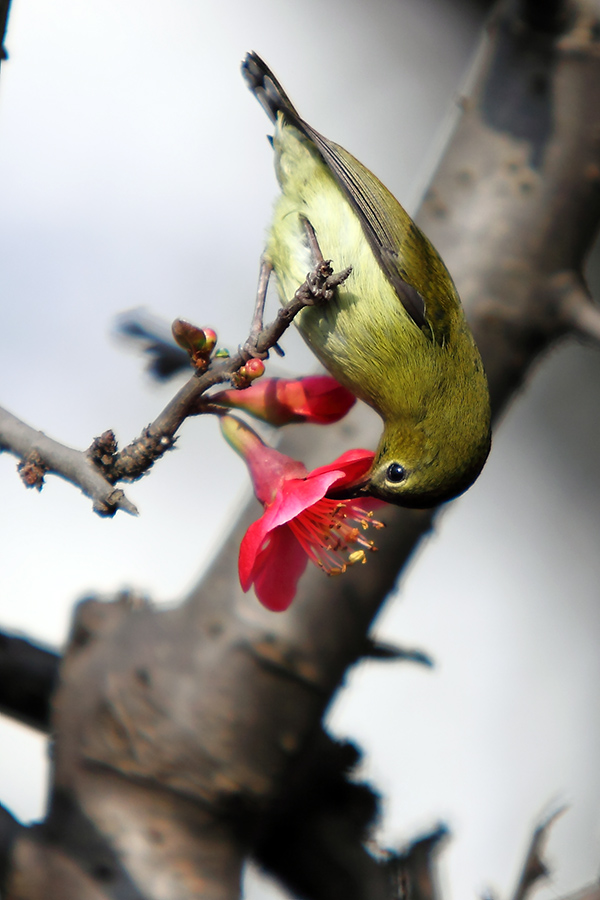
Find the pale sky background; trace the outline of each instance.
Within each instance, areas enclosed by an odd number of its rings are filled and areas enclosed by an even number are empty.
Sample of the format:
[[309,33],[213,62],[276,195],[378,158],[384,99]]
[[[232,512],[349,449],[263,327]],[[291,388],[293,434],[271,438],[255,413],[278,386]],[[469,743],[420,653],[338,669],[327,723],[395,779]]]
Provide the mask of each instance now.
[[[0,80],[0,403],[60,441],[82,448],[109,426],[124,445],[162,409],[173,388],[151,386],[139,361],[110,338],[112,322],[121,311],[142,305],[169,321],[179,315],[217,329],[221,344],[234,346],[245,337],[275,184],[266,118],[240,78],[239,62],[249,48],[263,54],[310,123],[357,155],[412,210],[435,158],[435,150],[477,42],[482,17],[476,4],[435,0],[289,0],[253,0],[169,0],[13,0],[7,45],[11,55]],[[570,807],[553,829],[547,854],[555,875],[537,896],[549,900],[596,878],[600,867],[600,716],[596,694],[600,678],[600,540],[600,354],[575,344],[555,352],[538,370],[496,434],[491,459],[475,488],[447,511],[378,622],[380,637],[427,650],[437,661],[436,669],[369,664],[354,671],[329,716],[334,733],[355,738],[367,753],[363,773],[386,796],[379,840],[394,847],[444,819],[454,834],[440,861],[446,900],[479,896],[486,887],[509,897],[533,826],[559,803]],[[22,488],[11,455],[0,455],[0,625],[60,648],[68,629],[73,603],[88,592],[135,587],[166,603],[176,601],[198,578],[248,487],[242,465],[226,450],[211,420],[186,423],[176,451],[159,463],[150,477],[127,489],[142,515],[101,520],[78,490],[51,477],[41,495]],[[0,717],[0,800],[25,821],[44,815],[47,741],[30,730]],[[288,371],[307,371],[313,362],[299,340],[286,337]],[[253,879],[247,890],[253,900],[277,895],[273,888]]]

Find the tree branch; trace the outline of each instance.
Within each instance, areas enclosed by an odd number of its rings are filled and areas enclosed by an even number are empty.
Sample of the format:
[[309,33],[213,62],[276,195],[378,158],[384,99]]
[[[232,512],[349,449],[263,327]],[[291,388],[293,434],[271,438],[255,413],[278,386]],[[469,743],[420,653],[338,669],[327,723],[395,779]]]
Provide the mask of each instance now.
[[541,824],[534,831],[519,880],[513,896],[512,900],[525,900],[536,883],[549,875],[549,870],[542,858],[542,854],[550,829],[558,817],[565,811],[564,807],[552,814]]
[[134,515],[138,513],[137,508],[125,495],[122,490],[118,489],[100,473],[88,453],[65,446],[50,438],[26,424],[7,411],[0,408],[0,450],[8,451],[20,457],[22,461],[20,472],[26,486],[41,490],[46,472],[55,474],[80,487],[83,493],[92,499],[94,511],[103,516],[112,516],[119,509]]
[[0,712],[43,732],[48,732],[50,724],[51,697],[57,684],[60,660],[60,656],[56,653],[36,645],[24,639],[4,633],[0,633]]
[[553,280],[550,290],[558,307],[557,312],[558,316],[563,318],[567,329],[576,336],[600,346],[600,307],[594,301],[586,284],[577,273],[559,273]]
[[450,835],[446,825],[440,824],[434,831],[413,841],[406,850],[392,857],[388,864],[396,874],[397,890],[394,896],[398,898],[409,897],[413,900],[437,900],[440,896],[440,892],[436,877],[435,862],[443,844]]
[[22,836],[23,830],[20,824],[4,806],[0,805],[0,884],[4,884],[9,870],[12,853],[15,842],[18,837]]

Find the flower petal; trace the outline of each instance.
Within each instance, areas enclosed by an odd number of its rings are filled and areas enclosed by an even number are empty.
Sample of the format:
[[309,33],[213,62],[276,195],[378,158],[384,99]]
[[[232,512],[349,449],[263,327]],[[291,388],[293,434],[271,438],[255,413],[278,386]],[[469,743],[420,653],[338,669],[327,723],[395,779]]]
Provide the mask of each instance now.
[[372,451],[361,449],[354,449],[345,452],[338,458],[329,464],[318,468],[309,473],[308,479],[321,476],[334,470],[338,470],[340,476],[333,482],[338,487],[361,480],[368,472],[372,465],[375,455]]
[[273,502],[265,511],[261,517],[250,525],[241,541],[239,557],[239,574],[241,585],[244,591],[248,590],[252,584],[256,562],[265,541],[270,532],[277,526],[271,523],[281,505],[281,498],[279,493]]
[[299,420],[322,424],[329,424],[335,422],[344,417],[356,401],[356,397],[329,375],[316,375],[306,376],[297,380],[282,381],[278,387],[278,396],[281,403],[295,412]]
[[267,506],[262,516],[249,526],[240,546],[239,569],[240,579],[243,589],[247,590],[252,581],[251,573],[257,557],[268,534],[276,528],[285,524],[323,498],[331,485],[341,473],[334,471],[314,479],[292,479],[282,484],[272,503]]
[[259,557],[266,539],[275,530],[293,519],[323,498],[331,485],[343,472],[333,470],[315,478],[299,479],[295,478],[283,482],[272,503],[267,506],[262,516],[250,525],[241,541],[239,559],[239,575],[242,588],[246,592],[253,582]]
[[330,472],[325,472],[314,478],[311,473],[304,479],[291,479],[283,483],[278,494],[279,504],[278,508],[274,510],[275,504],[266,511],[265,515],[273,509],[270,519],[272,527],[284,524],[297,516],[302,512],[312,506],[324,497],[331,485],[337,482],[344,475],[343,471],[334,469]]
[[261,551],[257,558],[253,578],[255,592],[262,605],[271,610],[277,612],[286,610],[294,599],[298,581],[307,566],[308,558],[288,526],[280,526],[270,533],[268,543]]

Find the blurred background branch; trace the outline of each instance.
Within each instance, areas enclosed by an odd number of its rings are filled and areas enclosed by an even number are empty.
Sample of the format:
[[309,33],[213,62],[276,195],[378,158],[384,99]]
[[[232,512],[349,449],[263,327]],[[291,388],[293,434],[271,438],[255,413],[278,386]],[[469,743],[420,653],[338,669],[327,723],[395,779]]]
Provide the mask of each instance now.
[[60,655],[17,636],[0,632],[0,711],[33,728],[48,732],[50,728],[50,701],[58,680]]
[[11,0],[0,0],[0,70],[2,62],[8,58],[8,54],[5,45],[6,30],[7,30],[10,7]]

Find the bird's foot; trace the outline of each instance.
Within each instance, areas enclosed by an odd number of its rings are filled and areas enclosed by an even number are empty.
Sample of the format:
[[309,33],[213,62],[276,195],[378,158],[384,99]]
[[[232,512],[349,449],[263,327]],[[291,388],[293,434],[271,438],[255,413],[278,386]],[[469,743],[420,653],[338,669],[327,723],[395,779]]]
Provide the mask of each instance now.
[[302,301],[306,306],[315,305],[327,302],[333,298],[336,288],[346,280],[352,271],[352,266],[337,273],[334,273],[330,260],[325,260],[318,241],[315,229],[307,217],[301,215],[300,218],[305,230],[307,244],[310,250],[314,267],[312,271],[307,274],[305,281],[295,293],[295,299]]
[[331,265],[331,260],[321,260],[312,271],[307,274],[305,282],[299,287],[295,294],[295,299],[302,301],[305,306],[313,306],[328,302],[332,299],[338,286],[345,282],[352,271],[352,266],[335,273]]

